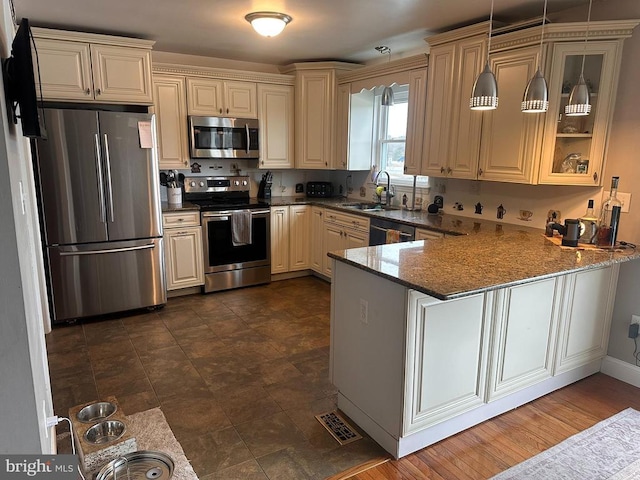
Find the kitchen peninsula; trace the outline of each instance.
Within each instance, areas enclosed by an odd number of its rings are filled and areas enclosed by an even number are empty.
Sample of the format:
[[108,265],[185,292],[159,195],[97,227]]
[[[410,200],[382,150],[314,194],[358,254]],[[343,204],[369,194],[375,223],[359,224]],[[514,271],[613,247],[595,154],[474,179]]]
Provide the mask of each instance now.
[[484,221],[474,223],[468,235],[332,252],[333,268],[331,327],[331,377],[338,390],[338,407],[395,457],[401,457],[483,421],[599,371],[606,350],[620,262],[640,259],[640,254],[631,249],[616,251],[563,249],[544,238],[542,230]]

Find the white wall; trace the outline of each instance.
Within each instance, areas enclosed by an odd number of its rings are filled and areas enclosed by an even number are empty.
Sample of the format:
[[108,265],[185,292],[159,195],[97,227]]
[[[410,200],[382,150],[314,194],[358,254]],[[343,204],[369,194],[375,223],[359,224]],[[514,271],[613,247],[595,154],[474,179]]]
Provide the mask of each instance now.
[[[45,417],[53,415],[53,410],[44,337],[43,306],[41,302],[39,257],[40,247],[36,218],[35,195],[28,145],[19,128],[8,121],[4,91],[0,83],[0,223],[2,230],[0,237],[0,342],[0,426],[0,453],[50,453],[54,451],[53,437],[45,427]],[[8,0],[2,0],[0,11],[0,52],[3,58],[7,57],[13,34],[13,29]],[[25,198],[21,199],[21,189]]]

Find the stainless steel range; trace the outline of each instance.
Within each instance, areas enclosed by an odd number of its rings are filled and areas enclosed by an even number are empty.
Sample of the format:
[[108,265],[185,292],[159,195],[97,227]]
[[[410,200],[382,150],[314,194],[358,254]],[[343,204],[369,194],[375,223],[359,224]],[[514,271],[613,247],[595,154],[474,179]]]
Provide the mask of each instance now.
[[268,204],[250,197],[250,179],[246,176],[185,177],[185,200],[198,205],[201,211],[205,279],[204,292],[211,292],[246,286],[268,283],[271,277],[270,256],[270,210]]

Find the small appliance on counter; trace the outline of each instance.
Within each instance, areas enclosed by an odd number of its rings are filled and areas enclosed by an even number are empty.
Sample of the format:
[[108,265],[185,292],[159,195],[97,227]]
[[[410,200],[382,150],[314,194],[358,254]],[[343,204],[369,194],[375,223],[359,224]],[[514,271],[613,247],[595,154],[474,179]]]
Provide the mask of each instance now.
[[257,197],[261,199],[267,199],[271,198],[271,187],[272,183],[273,175],[270,171],[267,171],[262,177],[261,181],[259,185]]
[[307,182],[306,191],[306,196],[314,198],[329,198],[333,196],[334,190],[332,182],[316,181],[311,182]]

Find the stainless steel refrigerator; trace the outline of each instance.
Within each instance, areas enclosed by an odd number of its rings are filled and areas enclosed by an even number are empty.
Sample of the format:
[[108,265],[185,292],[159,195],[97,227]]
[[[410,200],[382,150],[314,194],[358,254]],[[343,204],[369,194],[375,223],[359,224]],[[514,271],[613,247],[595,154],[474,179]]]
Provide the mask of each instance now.
[[158,180],[158,168],[153,131],[153,116],[145,113],[65,109],[44,109],[48,140],[38,139],[35,148],[36,175],[37,179],[50,304],[53,322],[58,323],[78,318],[166,304],[161,213]]

